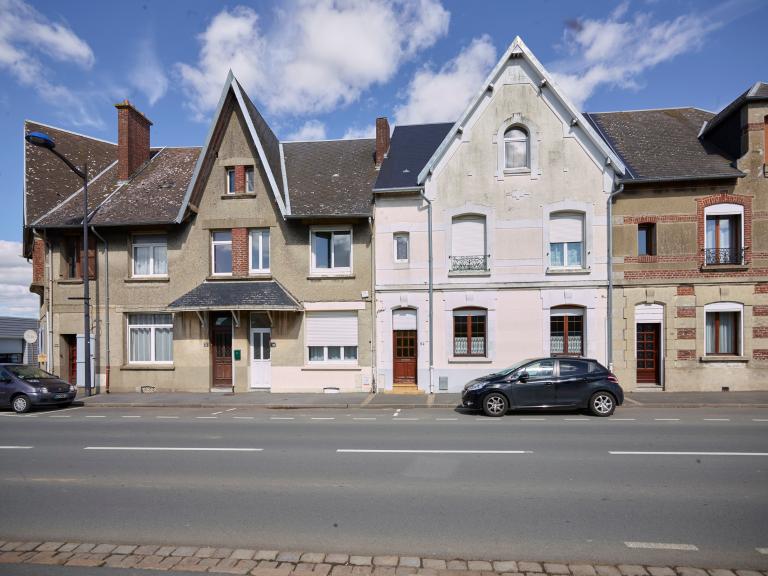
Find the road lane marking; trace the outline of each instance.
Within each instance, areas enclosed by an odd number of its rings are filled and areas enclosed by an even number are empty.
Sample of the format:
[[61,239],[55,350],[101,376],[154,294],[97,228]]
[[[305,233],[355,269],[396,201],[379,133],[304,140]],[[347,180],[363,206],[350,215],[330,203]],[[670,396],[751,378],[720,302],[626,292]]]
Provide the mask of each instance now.
[[135,418],[140,418],[143,416],[137,415],[122,415],[121,418],[132,418],[137,419]]
[[294,420],[294,417],[270,417],[270,420]]
[[244,419],[251,420],[255,419],[255,417],[247,416],[233,416],[233,419]]
[[728,418],[705,418],[702,420],[707,421],[730,421],[730,419]]
[[63,408],[57,409],[56,412],[61,412],[68,411],[79,410],[83,408],[83,406],[74,406],[76,407]]
[[666,550],[693,551],[698,551],[699,549],[694,545],[689,544],[667,543],[641,542],[625,542],[625,545],[629,548],[647,549]]
[[223,411],[217,411],[219,412],[210,413],[213,415],[218,415],[223,413]]
[[529,454],[533,451],[513,450],[502,451],[496,450],[423,450],[401,449],[337,449],[336,453],[350,453],[391,454],[466,454],[489,455],[494,454],[498,455],[507,454]]
[[459,419],[457,418],[437,418],[434,420],[439,421],[455,421]]
[[656,418],[653,420],[658,421],[678,421],[681,419],[677,418]]
[[768,422],[768,419],[752,419],[752,421],[759,422]]
[[587,418],[586,418],[564,418],[565,421],[572,421],[587,422],[591,420]]
[[759,553],[764,555],[768,555],[768,548],[756,548],[756,551]]
[[7,413],[0,413],[0,415],[8,417],[17,418],[35,418],[39,416],[39,414],[27,414]]
[[151,447],[129,446],[86,446],[83,450],[108,451],[189,451],[212,452],[260,452],[265,449],[260,448],[230,448],[222,447],[218,448],[212,447]]
[[312,417],[311,420],[335,420],[335,417]]
[[768,456],[768,453],[764,452],[696,452],[674,451],[665,452],[641,451],[609,451],[609,454],[614,455],[659,455],[682,456],[754,456],[752,457]]
[[106,416],[104,415],[87,415],[86,418],[106,418]]
[[403,417],[401,417],[396,420],[401,421],[415,421],[419,420],[419,418]]
[[238,408],[232,408],[225,410],[225,412],[230,412],[235,410]]
[[364,421],[371,420],[376,420],[376,417],[354,417],[353,420],[360,420]]
[[178,416],[156,416],[157,419],[177,419],[180,417]]
[[198,419],[217,419],[217,416],[199,416],[195,418]]
[[27,449],[31,449],[34,447],[32,446],[23,446],[13,445],[10,445],[6,446],[0,446],[0,449],[7,450]]

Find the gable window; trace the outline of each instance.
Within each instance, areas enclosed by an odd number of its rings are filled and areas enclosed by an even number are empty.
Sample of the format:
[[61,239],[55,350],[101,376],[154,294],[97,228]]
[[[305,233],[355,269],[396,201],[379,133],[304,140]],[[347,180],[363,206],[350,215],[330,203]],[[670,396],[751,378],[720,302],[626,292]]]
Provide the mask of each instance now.
[[406,232],[394,233],[394,261],[397,263],[407,263],[409,260],[409,233]]
[[356,311],[324,311],[322,312],[307,312],[305,316],[306,328],[306,340],[309,363],[337,363],[356,364],[358,356],[358,317]]
[[270,268],[270,233],[269,229],[255,229],[250,231],[250,253],[249,268],[251,273],[262,273],[269,272]]
[[740,265],[743,261],[743,209],[742,205],[726,204],[708,206],[705,210],[705,244],[704,249],[705,265],[732,264]]
[[573,355],[582,356],[584,351],[584,310],[581,308],[552,308],[550,314],[550,355]]
[[584,215],[580,213],[570,212],[551,213],[549,230],[550,242],[550,268],[583,268],[584,256]]
[[226,168],[226,194],[236,194],[236,172],[235,168]]
[[[73,236],[68,236],[64,238],[62,248],[63,254],[62,271],[62,277],[68,279],[82,279],[82,241],[81,237]],[[94,237],[90,235],[89,239],[88,260],[88,275],[90,279],[95,279],[96,275],[96,243]]]
[[254,170],[253,166],[246,166],[245,169],[245,177],[246,193],[254,193]]
[[474,356],[485,357],[487,349],[487,311],[482,309],[472,309],[467,308],[454,310],[453,315],[453,356]]
[[166,276],[168,272],[167,253],[167,240],[165,236],[157,235],[138,235],[133,237],[133,244],[132,248],[133,256],[133,277],[156,276]]
[[638,256],[649,256],[656,255],[656,225],[653,223],[643,223],[638,225],[638,234],[637,238],[638,246]]
[[473,214],[453,217],[451,232],[451,244],[450,267],[451,271],[487,271],[489,262],[486,243],[486,218],[482,215]]
[[313,274],[351,274],[352,244],[352,229],[346,229],[316,229],[311,231],[311,268]]
[[211,236],[212,242],[212,270],[214,275],[232,275],[232,234],[229,229],[224,231],[214,231]]
[[738,303],[721,302],[705,305],[705,347],[706,355],[741,355],[741,341],[743,306]]
[[141,313],[141,314],[128,314],[128,345],[129,363],[172,363],[173,359],[172,349],[173,345],[173,320],[171,314],[153,314]]
[[520,127],[515,126],[508,128],[504,134],[504,152],[505,160],[504,164],[505,170],[516,170],[527,169],[529,166],[529,135],[527,131]]

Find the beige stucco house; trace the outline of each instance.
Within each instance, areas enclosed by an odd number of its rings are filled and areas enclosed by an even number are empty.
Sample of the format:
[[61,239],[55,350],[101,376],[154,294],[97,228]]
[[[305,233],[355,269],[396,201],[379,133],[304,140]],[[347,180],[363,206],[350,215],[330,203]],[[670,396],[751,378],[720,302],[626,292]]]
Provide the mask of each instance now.
[[[89,221],[93,242],[87,267],[91,284],[94,384],[104,391],[168,390],[199,391],[368,391],[372,387],[373,330],[371,240],[372,186],[377,171],[374,139],[313,142],[280,142],[231,73],[227,80],[204,147],[150,148],[150,122],[127,101],[118,105],[119,138],[116,144],[28,121],[25,129],[46,132],[56,140],[57,150],[89,170]],[[34,265],[33,290],[41,295],[42,359],[45,367],[83,386],[82,306],[83,268],[79,251],[83,217],[81,183],[53,154],[27,144],[25,150],[25,243]]]

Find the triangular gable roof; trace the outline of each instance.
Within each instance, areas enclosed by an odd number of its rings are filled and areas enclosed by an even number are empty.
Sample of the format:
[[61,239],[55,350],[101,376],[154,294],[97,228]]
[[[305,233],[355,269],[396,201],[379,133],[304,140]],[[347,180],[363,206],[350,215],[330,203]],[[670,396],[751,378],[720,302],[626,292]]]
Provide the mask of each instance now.
[[758,81],[751,87],[740,95],[734,100],[728,104],[713,117],[704,123],[700,132],[700,137],[704,138],[725,119],[735,112],[747,101],[758,101],[768,99],[768,83]]
[[533,68],[546,82],[546,86],[556,97],[578,123],[587,136],[610,161],[615,171],[621,174],[625,173],[625,167],[622,161],[596,132],[592,126],[563,93],[543,66],[528,48],[518,35],[510,45],[486,79],[481,88],[458,119],[427,163],[418,175],[417,184],[422,185],[430,173],[444,156],[454,138],[481,103],[485,94],[489,87],[496,82],[504,70],[508,60],[515,54],[522,55]]
[[266,175],[275,200],[283,218],[288,212],[282,194],[282,173],[280,165],[280,144],[276,137],[254,105],[248,97],[230,70],[228,74],[202,151],[197,161],[194,171],[175,222],[182,222],[195,192],[199,190],[201,174],[208,175],[213,164],[212,148],[217,144],[222,132],[223,115],[236,105],[240,109]]

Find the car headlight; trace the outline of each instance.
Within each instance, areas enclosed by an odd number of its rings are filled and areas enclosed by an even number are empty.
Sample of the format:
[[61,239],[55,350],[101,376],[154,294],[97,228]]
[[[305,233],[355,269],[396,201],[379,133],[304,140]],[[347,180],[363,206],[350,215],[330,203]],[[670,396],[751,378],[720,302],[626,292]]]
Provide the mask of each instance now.
[[484,387],[485,386],[485,382],[477,382],[472,384],[471,384],[467,387],[467,391],[473,391],[478,390]]
[[69,387],[69,392],[76,392],[76,385],[70,384]]
[[39,392],[43,394],[47,394],[49,391],[46,386],[42,386],[38,388]]

